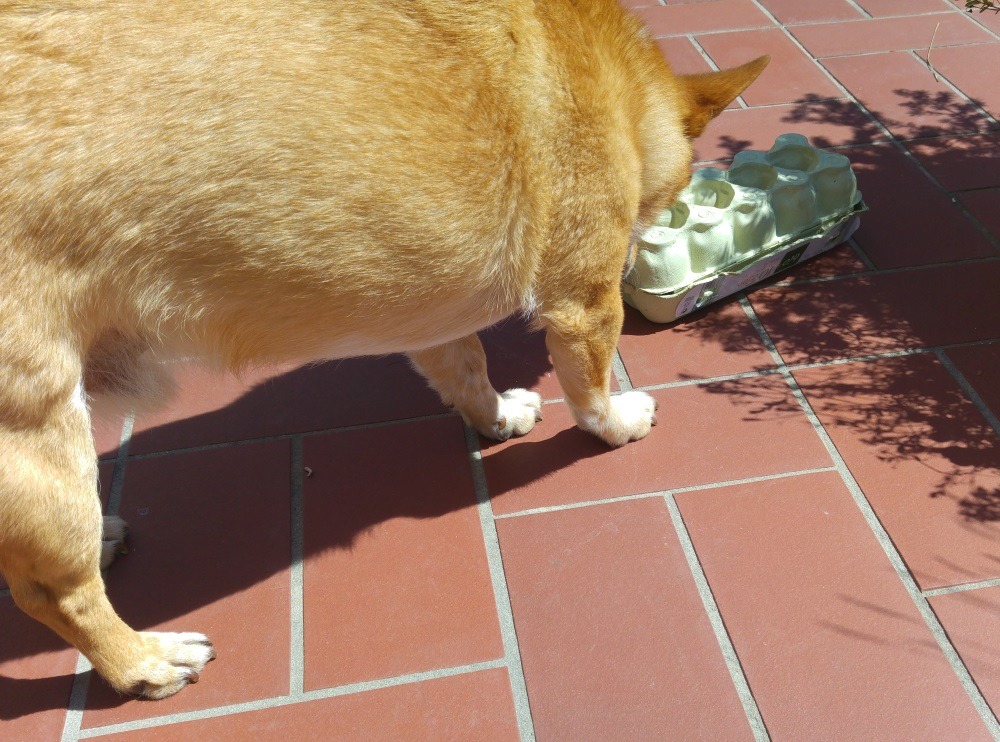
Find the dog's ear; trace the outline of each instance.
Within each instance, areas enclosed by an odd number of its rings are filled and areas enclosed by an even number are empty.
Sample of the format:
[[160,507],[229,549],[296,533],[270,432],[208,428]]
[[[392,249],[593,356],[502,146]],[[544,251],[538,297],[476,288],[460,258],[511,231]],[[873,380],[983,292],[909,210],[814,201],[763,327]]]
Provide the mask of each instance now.
[[692,139],[700,135],[711,120],[717,116],[758,77],[770,61],[770,56],[765,55],[741,66],[716,72],[678,76],[682,94],[686,105],[685,119],[686,135]]

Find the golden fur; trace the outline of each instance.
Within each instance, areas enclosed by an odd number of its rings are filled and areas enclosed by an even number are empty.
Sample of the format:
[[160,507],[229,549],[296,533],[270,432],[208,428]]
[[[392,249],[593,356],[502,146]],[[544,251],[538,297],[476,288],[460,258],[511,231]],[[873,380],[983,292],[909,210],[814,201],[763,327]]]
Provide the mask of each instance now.
[[501,438],[528,432],[540,416],[537,395],[517,389],[500,396],[490,387],[477,331],[517,311],[530,312],[545,329],[553,363],[578,424],[615,446],[643,437],[654,422],[652,399],[639,392],[609,397],[610,364],[623,319],[618,283],[634,236],[688,184],[693,137],[764,69],[766,57],[729,72],[675,77],[640,24],[610,0],[500,0],[491,3],[286,0],[280,3],[112,0],[0,1],[0,451],[0,565],[18,605],[77,646],[118,691],[164,698],[194,680],[213,652],[202,635],[135,633],[119,619],[106,599],[100,569],[102,520],[95,492],[96,466],[84,393],[153,398],[170,385],[156,358],[179,353],[202,356],[235,371],[253,364],[405,351],[443,397],[483,434]]

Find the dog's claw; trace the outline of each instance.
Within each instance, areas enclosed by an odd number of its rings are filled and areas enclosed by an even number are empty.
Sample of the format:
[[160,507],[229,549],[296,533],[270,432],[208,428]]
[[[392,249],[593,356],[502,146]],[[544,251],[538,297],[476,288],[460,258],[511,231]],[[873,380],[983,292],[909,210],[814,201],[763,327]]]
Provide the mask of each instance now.
[[174,633],[144,632],[140,634],[144,642],[147,654],[137,667],[131,668],[126,681],[117,686],[126,688],[128,693],[150,699],[161,699],[173,695],[186,685],[198,682],[205,665],[216,657],[216,652],[209,639],[202,634],[190,633]]

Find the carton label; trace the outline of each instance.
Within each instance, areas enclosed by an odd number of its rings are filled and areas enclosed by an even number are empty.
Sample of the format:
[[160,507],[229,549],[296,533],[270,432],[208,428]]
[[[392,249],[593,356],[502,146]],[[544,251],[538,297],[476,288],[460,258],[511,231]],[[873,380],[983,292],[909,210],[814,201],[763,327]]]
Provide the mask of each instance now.
[[677,318],[693,311],[699,306],[698,301],[708,284],[703,284],[694,287],[690,290],[686,294],[679,305],[676,314]]

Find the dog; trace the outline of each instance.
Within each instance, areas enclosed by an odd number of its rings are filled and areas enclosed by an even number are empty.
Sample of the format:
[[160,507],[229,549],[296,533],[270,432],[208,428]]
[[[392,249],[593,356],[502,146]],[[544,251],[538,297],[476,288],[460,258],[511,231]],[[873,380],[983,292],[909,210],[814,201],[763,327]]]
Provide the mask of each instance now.
[[619,283],[637,237],[689,182],[693,139],[766,67],[766,56],[727,71],[675,76],[641,23],[610,0],[498,0],[488,3],[437,2],[182,0],[0,0],[0,484],[0,569],[18,606],[78,648],[117,692],[150,698],[166,698],[197,678],[215,650],[201,633],[135,632],[118,617],[107,598],[102,577],[102,533],[118,539],[124,524],[101,515],[88,404],[101,394],[131,402],[161,398],[170,390],[164,357],[201,356],[233,371],[270,363],[404,352],[442,398],[483,435],[497,440],[528,433],[540,418],[540,396],[520,388],[499,394],[490,386],[478,331],[516,313],[528,314],[544,333],[553,365],[576,423],[614,447],[644,437],[655,422],[653,398],[638,391],[609,396],[611,363],[624,318]]

